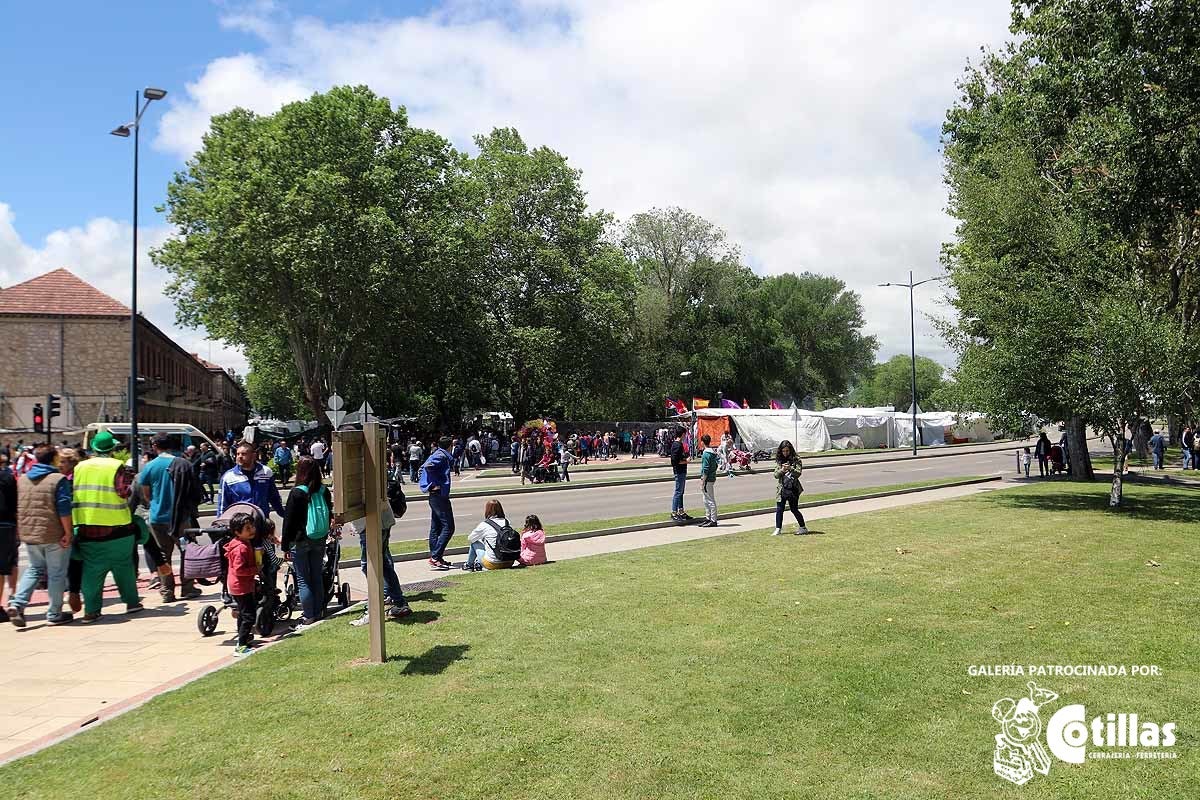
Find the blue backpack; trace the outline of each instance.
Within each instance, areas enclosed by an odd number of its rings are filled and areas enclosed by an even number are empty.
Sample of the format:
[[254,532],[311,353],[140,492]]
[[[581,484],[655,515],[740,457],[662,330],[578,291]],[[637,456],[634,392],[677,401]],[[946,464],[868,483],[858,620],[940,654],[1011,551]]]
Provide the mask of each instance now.
[[295,490],[303,491],[309,498],[306,528],[308,539],[321,540],[325,539],[331,529],[331,514],[328,499],[328,492],[323,488],[314,494],[309,492],[308,486],[300,485]]

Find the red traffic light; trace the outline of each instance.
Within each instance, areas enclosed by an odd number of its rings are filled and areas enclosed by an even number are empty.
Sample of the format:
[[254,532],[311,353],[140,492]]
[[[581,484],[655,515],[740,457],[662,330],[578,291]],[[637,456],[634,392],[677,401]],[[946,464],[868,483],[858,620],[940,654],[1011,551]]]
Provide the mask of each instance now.
[[35,404],[33,407],[33,427],[35,432],[40,433],[44,432],[44,422],[43,409],[40,404]]

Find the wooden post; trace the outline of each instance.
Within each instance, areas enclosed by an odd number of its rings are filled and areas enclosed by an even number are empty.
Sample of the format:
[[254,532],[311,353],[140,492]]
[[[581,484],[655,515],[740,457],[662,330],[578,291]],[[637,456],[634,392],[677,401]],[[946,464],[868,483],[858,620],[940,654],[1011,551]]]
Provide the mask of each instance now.
[[368,598],[370,645],[370,660],[375,663],[386,662],[383,599],[383,563],[380,505],[386,496],[383,482],[386,474],[386,450],[380,423],[368,422],[362,427],[365,441],[364,456],[364,485]]

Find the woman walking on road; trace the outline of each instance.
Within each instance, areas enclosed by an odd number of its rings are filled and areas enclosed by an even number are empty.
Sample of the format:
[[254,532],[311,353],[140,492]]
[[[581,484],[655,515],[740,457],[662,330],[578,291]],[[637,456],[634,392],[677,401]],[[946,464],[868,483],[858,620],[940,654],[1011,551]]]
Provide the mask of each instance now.
[[772,535],[779,536],[782,532],[784,507],[788,505],[798,524],[797,535],[808,534],[804,518],[798,507],[799,496],[804,491],[800,481],[803,468],[802,461],[796,454],[791,441],[783,440],[778,447],[776,455],[777,464],[774,474],[777,482],[776,497],[776,526]]

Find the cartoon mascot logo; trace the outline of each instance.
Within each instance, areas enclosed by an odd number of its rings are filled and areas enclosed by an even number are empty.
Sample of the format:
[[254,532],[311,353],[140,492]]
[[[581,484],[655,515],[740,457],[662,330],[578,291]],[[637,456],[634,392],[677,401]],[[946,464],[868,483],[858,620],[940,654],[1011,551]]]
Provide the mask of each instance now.
[[1050,766],[1050,757],[1041,739],[1043,728],[1039,713],[1041,707],[1058,699],[1058,694],[1047,689],[1040,688],[1031,680],[1027,685],[1030,695],[1015,701],[1011,698],[1001,698],[992,706],[992,716],[1001,726],[1002,733],[996,735],[993,763],[995,774],[1017,785],[1022,785],[1030,780],[1035,772],[1044,775],[1048,774]]

